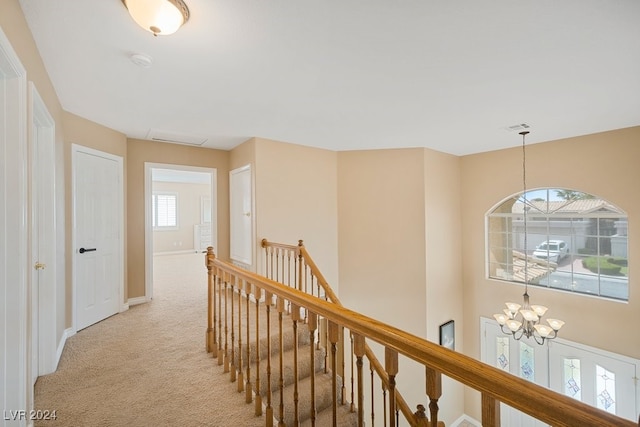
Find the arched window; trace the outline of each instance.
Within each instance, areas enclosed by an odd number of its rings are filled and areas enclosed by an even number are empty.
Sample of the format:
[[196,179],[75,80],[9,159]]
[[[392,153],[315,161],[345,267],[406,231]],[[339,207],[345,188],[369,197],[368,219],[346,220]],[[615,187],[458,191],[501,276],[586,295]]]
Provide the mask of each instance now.
[[[569,189],[545,188],[527,191],[526,195],[521,193],[505,199],[487,214],[487,265],[489,278],[524,283],[525,265],[529,284],[574,292],[627,301],[629,293],[628,286],[628,248],[627,215],[619,208],[604,200],[589,194]],[[524,215],[526,211],[526,245],[525,249]]]

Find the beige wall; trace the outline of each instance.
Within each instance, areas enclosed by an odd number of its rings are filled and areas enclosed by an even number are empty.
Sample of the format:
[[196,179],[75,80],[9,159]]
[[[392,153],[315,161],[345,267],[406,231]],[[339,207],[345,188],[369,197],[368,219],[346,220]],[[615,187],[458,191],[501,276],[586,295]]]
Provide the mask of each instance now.
[[[296,244],[299,239],[303,239],[306,247],[334,290],[338,293],[338,257],[336,252],[338,235],[337,228],[337,152],[255,138],[255,179],[256,231],[257,243],[263,238],[276,242]],[[263,257],[258,256],[258,266]]]
[[[424,285],[425,281],[424,161],[422,149],[400,149],[394,150],[352,151],[338,153],[338,199],[340,282],[344,284],[339,295],[344,304],[369,316],[374,315],[380,320],[426,338],[425,306],[426,294]],[[416,314],[422,319],[416,322]],[[412,295],[408,301],[406,295]]]
[[256,138],[252,138],[237,146],[231,150],[230,155],[230,164],[229,169],[231,170],[247,165],[255,166],[255,162]]
[[[346,306],[437,343],[439,339],[439,325],[451,319],[456,321],[457,349],[462,350],[462,289],[460,263],[460,161],[457,157],[425,149],[401,149],[393,150],[338,152],[338,165],[340,298]],[[418,403],[427,404],[424,389],[424,368],[405,358],[401,358],[398,388],[413,409]],[[459,417],[463,409],[463,387],[446,379],[443,383],[444,397],[440,402],[440,419],[450,423]],[[382,350],[375,351],[380,360],[384,360]]]
[[[426,318],[427,314],[425,252],[425,191],[424,151],[420,149],[400,149],[340,152],[338,158],[339,278],[341,286],[339,297],[345,306],[421,337],[427,338]],[[412,409],[419,403],[425,404],[424,393],[424,368],[401,356],[397,380],[398,388]],[[378,359],[384,363],[384,350],[379,346],[371,344]]]
[[215,168],[217,172],[217,222],[218,242],[217,255],[224,259],[229,259],[229,207],[228,176],[229,152],[203,148],[133,139],[129,139],[127,145],[127,204],[128,236],[127,240],[128,256],[128,268],[129,298],[144,296],[145,290],[145,244],[144,167],[145,162]]
[[[65,187],[67,196],[65,201],[66,217],[66,229],[71,231],[73,227],[72,220],[72,171],[73,165],[71,159],[72,144],[80,145],[118,156],[123,158],[123,166],[124,186],[122,194],[126,195],[127,172],[126,167],[126,135],[70,113],[64,111],[63,118],[65,145],[64,143],[65,171]],[[72,327],[72,301],[73,297],[72,288],[72,256],[67,256],[66,261],[66,269],[68,276],[66,291],[66,327]],[[73,246],[72,233],[66,233],[66,253],[71,255]],[[127,272],[127,246],[125,242],[124,249],[124,271]],[[125,274],[124,281],[125,294],[121,303],[127,301],[127,278]],[[124,241],[127,242],[127,218],[125,214],[124,221]],[[127,202],[125,196],[124,204],[125,212]]]
[[[460,205],[461,182],[460,177],[460,161],[459,157],[424,149],[425,225],[425,245],[426,291],[425,304],[427,308],[426,317],[427,339],[434,342],[439,342],[439,325],[450,320],[455,320],[455,351],[464,352],[463,307],[462,265],[460,261],[463,241],[460,229],[461,214]],[[442,419],[448,421],[447,426],[459,417],[464,408],[464,386],[446,377],[443,380],[443,397],[439,402]]]
[[[548,314],[566,321],[561,333],[562,338],[640,359],[640,334],[634,333],[633,328],[640,323],[640,300],[637,295],[638,283],[634,266],[640,265],[640,237],[637,226],[640,222],[640,193],[636,187],[640,181],[640,127],[619,130],[527,146],[527,188],[556,187],[573,189],[602,197],[626,211],[629,221],[629,276],[630,298],[628,304],[575,294],[547,290],[536,287],[529,289],[532,301],[549,307]],[[464,342],[465,353],[476,358],[480,358],[479,316],[490,317],[501,309],[504,301],[522,299],[523,287],[485,278],[485,231],[484,216],[494,205],[510,195],[521,191],[521,149],[516,148],[462,157],[462,195],[461,199],[463,247],[462,268],[464,288],[465,335]],[[470,392],[467,401],[467,413],[479,417],[477,395]]]

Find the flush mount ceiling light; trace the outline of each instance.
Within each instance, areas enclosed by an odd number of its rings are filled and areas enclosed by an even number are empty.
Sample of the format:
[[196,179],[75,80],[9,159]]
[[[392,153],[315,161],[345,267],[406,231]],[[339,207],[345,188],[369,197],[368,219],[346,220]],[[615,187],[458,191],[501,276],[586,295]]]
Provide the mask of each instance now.
[[146,30],[154,34],[154,36],[161,35],[167,35],[175,33],[189,18],[190,14],[187,5],[181,0],[121,0],[136,23]]

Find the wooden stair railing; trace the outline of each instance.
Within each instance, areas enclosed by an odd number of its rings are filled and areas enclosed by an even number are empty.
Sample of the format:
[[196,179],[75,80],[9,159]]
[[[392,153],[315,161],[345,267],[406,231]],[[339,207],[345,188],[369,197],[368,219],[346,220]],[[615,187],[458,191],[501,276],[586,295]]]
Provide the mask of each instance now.
[[[266,239],[262,239],[261,244],[265,251],[265,276],[280,283],[291,286],[291,279],[284,283],[283,278],[289,279],[293,274],[297,272],[297,279],[293,281],[294,287],[307,293],[321,297],[330,302],[343,306],[339,299],[318,267],[306,249],[302,240],[298,240],[298,245],[292,245],[270,242]],[[365,342],[364,347],[365,354],[380,381],[383,390],[389,390],[389,377],[372,350]],[[412,426],[418,425],[413,412],[399,391],[395,388],[395,404],[407,422]],[[287,266],[278,262],[286,259]],[[295,260],[293,265],[288,265],[291,259]],[[352,399],[352,410],[356,409]],[[352,397],[354,388],[352,382]]]
[[[326,319],[328,325],[327,339],[331,346],[333,373],[333,421],[326,424],[336,425],[336,411],[340,404],[339,387],[335,379],[339,361],[335,358],[336,331],[345,328],[355,337],[354,341],[358,343],[356,355],[359,359],[358,384],[362,383],[362,366],[363,342],[365,338],[384,346],[386,356],[385,369],[389,382],[389,408],[399,405],[395,390],[393,377],[397,371],[397,358],[399,354],[425,366],[427,378],[431,378],[431,384],[427,383],[427,394],[430,400],[429,408],[432,416],[430,424],[435,427],[437,414],[437,404],[441,391],[441,375],[446,376],[480,392],[482,404],[482,425],[486,427],[500,426],[499,402],[502,402],[543,422],[555,426],[609,426],[630,427],[638,425],[634,422],[618,417],[566,396],[559,394],[464,355],[453,351],[329,301],[299,290],[303,283],[296,283],[293,288],[215,258],[213,249],[209,248],[205,259],[209,277],[209,303],[207,336],[207,349],[220,359],[222,337],[220,325],[222,313],[228,313],[226,298],[224,312],[215,310],[221,305],[220,298],[227,293],[227,283],[244,283],[252,288],[251,296],[257,305],[271,306],[271,296],[276,299],[279,317],[288,310],[304,310],[304,317],[318,323],[316,317]],[[397,425],[397,413],[387,413],[384,424]],[[357,409],[359,426],[364,423],[362,410]],[[358,387],[358,406],[363,400],[363,389]],[[257,341],[255,352],[259,355],[264,345]],[[222,356],[225,361],[231,356],[228,348]],[[270,427],[274,420],[266,417],[265,424]],[[261,389],[255,386],[254,393],[258,396]],[[250,364],[251,357],[247,356],[246,366]],[[278,425],[285,425],[281,416]],[[411,425],[425,425],[414,421]],[[218,332],[214,331],[218,321]],[[282,333],[279,342],[282,347]]]

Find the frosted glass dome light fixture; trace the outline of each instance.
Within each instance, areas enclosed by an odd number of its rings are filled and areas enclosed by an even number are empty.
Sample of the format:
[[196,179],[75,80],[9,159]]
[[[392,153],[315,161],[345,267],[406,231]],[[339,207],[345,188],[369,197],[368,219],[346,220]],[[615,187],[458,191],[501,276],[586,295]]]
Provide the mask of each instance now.
[[175,33],[182,25],[188,21],[190,14],[188,7],[182,0],[122,0],[129,13],[135,22],[143,28],[156,36],[161,35],[169,35]]

